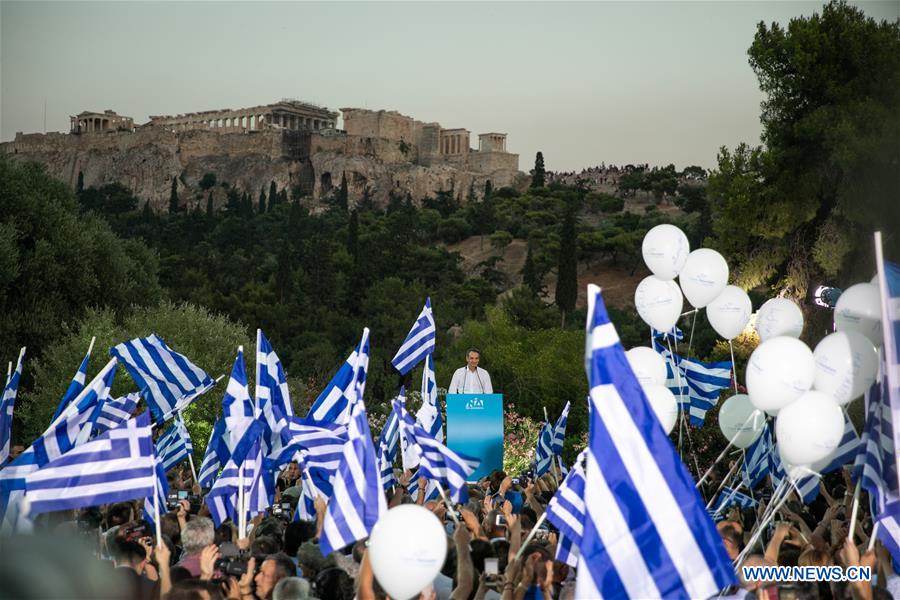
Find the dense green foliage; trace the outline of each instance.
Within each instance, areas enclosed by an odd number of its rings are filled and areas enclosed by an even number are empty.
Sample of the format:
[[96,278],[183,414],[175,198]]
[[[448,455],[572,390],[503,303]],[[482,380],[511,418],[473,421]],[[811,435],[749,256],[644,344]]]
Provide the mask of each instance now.
[[844,285],[872,277],[872,230],[883,229],[888,256],[899,254],[900,203],[897,199],[900,177],[900,23],[878,23],[844,2],[831,2],[817,15],[792,19],[787,27],[760,23],[748,56],[765,95],[762,114],[764,147],[721,149],[718,168],[709,181],[714,235],[710,242],[731,259],[738,284],[749,288],[766,282],[802,297],[810,283],[825,280]]

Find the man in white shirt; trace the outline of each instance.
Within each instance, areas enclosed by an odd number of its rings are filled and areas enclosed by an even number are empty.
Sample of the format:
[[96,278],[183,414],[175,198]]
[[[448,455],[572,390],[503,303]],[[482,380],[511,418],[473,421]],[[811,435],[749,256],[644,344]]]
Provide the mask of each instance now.
[[451,394],[464,393],[480,393],[489,394],[493,393],[491,379],[487,371],[477,366],[480,360],[480,350],[473,347],[468,349],[467,354],[467,366],[457,369],[454,374],[450,385],[447,392]]

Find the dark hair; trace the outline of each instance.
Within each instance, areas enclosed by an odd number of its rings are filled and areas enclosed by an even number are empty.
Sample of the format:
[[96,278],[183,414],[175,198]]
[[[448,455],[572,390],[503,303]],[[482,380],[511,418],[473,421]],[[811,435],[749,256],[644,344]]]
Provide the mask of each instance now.
[[214,544],[219,545],[226,542],[232,542],[232,529],[230,524],[224,523],[222,525],[215,529],[214,536]]
[[275,554],[281,551],[279,543],[273,536],[265,535],[256,538],[251,545],[251,554],[257,556]]
[[122,502],[111,505],[107,510],[107,527],[110,528],[116,525],[123,525],[129,521],[132,513],[132,504],[128,502]]
[[476,347],[472,346],[467,349],[466,354],[467,358],[469,353],[474,352],[478,354],[480,359],[481,351]]
[[281,552],[267,555],[265,559],[266,561],[270,560],[275,563],[276,569],[277,580],[287,577],[296,576],[297,572],[297,567],[287,554]]
[[145,549],[141,544],[135,541],[127,541],[123,539],[117,539],[113,545],[112,550],[112,554],[116,563],[124,563],[133,564],[145,560],[147,557]]
[[289,556],[296,556],[297,551],[302,544],[314,538],[316,531],[316,523],[309,521],[294,521],[287,525],[284,532],[284,539],[283,550]]
[[317,598],[333,600],[353,600],[355,593],[353,582],[349,576],[344,570],[337,567],[328,567],[319,572],[316,577],[314,584],[315,594]]
[[480,572],[484,572],[484,559],[490,557],[496,557],[494,548],[489,541],[478,539],[470,541],[470,554],[474,567]]
[[720,533],[721,538],[728,541],[740,552],[743,548],[743,537],[733,525],[726,525],[721,528]]

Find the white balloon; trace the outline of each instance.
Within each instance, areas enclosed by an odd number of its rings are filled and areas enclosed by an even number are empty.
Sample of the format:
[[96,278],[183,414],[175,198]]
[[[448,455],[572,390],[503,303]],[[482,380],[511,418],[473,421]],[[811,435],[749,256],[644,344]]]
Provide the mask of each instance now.
[[834,314],[834,322],[836,330],[841,331],[853,330],[863,334],[876,346],[881,346],[883,342],[881,324],[881,309],[879,287],[870,283],[859,283],[850,287],[842,293],[836,304]]
[[725,401],[719,411],[718,420],[721,431],[726,440],[730,440],[736,448],[743,449],[749,447],[760,435],[766,422],[765,415],[751,404],[749,397],[744,394],[735,394]]
[[870,340],[860,333],[852,330],[835,332],[822,339],[814,350],[816,369],[814,384],[815,389],[832,396],[838,404],[843,405],[863,394],[874,383],[878,368],[878,354]]
[[791,465],[809,465],[826,457],[839,445],[844,429],[844,418],[842,408],[829,396],[819,391],[809,391],[793,402],[783,408],[776,419],[775,427],[777,443],[783,461]]
[[647,277],[639,283],[635,291],[635,305],[638,312],[645,323],[660,331],[667,331],[673,328],[681,314],[683,305],[683,297],[680,289],[674,281],[668,280],[663,280],[651,275]]
[[665,362],[660,354],[648,347],[636,347],[626,351],[626,357],[639,382],[642,386],[653,385],[664,385],[667,378],[667,371]]
[[812,352],[802,341],[789,337],[782,336],[770,339],[759,345],[749,357],[746,374],[746,384],[751,401],[755,407],[765,411],[779,410],[794,401],[811,388],[815,374],[815,363]]
[[679,274],[679,281],[685,297],[695,309],[705,307],[721,293],[728,283],[729,269],[726,261],[717,251],[705,248],[701,248],[690,253],[684,267]]
[[748,295],[741,289],[732,285],[727,285],[721,294],[706,306],[706,317],[715,331],[726,340],[731,340],[740,334],[749,321],[752,311],[752,304]]
[[401,600],[416,596],[433,581],[443,566],[447,548],[445,529],[435,515],[423,507],[415,504],[404,504],[391,509],[382,515],[373,528],[368,543],[368,554],[374,574],[379,583],[391,597]]
[[669,224],[660,224],[649,230],[642,241],[642,253],[644,261],[652,273],[661,279],[670,280],[677,276],[684,266],[690,252],[688,239],[681,229]]
[[763,342],[775,337],[784,336],[799,338],[803,330],[804,320],[801,309],[793,301],[783,298],[773,298],[764,303],[757,314],[755,325],[758,334]]
[[667,435],[672,431],[677,420],[678,414],[677,401],[673,393],[666,387],[662,385],[648,385],[642,387],[653,410]]

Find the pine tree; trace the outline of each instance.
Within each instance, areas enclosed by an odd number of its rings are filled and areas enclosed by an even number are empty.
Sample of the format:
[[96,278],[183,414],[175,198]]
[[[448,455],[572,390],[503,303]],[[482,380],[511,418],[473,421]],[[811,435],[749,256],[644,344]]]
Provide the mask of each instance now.
[[277,188],[276,184],[273,179],[270,183],[268,196],[270,209],[277,201]]
[[80,195],[84,189],[84,180],[83,171],[79,170],[77,181],[76,190],[76,194]]
[[[266,213],[266,197],[265,192],[263,187],[261,187],[258,202],[258,209],[260,214]],[[274,202],[275,195],[270,195],[271,202]]]
[[342,177],[340,189],[336,199],[336,206],[343,210],[347,210],[348,206],[348,186],[345,171],[342,175]]
[[556,289],[556,303],[562,314],[562,323],[565,327],[566,314],[574,310],[577,297],[577,261],[575,219],[575,204],[573,203],[566,211],[561,231],[559,255],[558,274]]
[[177,177],[173,177],[172,181],[169,204],[169,213],[174,214],[178,212],[179,208],[179,199],[177,191]]
[[213,196],[211,190],[208,195],[206,207],[206,216],[211,219],[214,215]]
[[531,187],[533,188],[545,186],[545,178],[546,174],[542,152],[538,151],[536,155],[534,168],[532,172],[532,178]]
[[[288,204],[288,193],[286,188],[283,188],[276,196],[277,204]],[[271,210],[272,203],[270,198],[270,202],[269,209]]]

